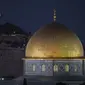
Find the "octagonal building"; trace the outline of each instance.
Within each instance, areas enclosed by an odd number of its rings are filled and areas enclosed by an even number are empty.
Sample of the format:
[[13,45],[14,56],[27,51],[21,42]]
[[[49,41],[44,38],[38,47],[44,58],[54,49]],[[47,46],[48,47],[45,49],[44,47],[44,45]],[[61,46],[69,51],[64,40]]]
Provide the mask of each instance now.
[[52,24],[47,24],[44,26],[42,26],[39,30],[35,32],[33,36],[32,36],[27,44],[26,49],[24,61],[24,76],[28,78],[26,79],[32,78],[36,78],[38,80],[47,80],[45,79],[52,81],[57,81],[55,82],[62,81],[79,81],[84,80],[85,73],[84,71],[85,67],[84,64],[85,66],[84,58],[85,60],[84,53],[84,52],[82,44],[77,35],[70,30],[65,26],[63,24],[57,23],[56,24],[56,20],[55,9],[54,11],[54,22],[50,23]]

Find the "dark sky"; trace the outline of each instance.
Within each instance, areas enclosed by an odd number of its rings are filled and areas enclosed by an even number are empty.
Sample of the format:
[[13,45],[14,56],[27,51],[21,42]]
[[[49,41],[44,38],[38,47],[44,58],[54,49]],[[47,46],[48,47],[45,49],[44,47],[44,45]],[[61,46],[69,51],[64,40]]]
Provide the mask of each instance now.
[[0,23],[3,23],[8,22],[16,25],[21,27],[24,30],[29,32],[30,30],[33,34],[38,28],[39,30],[39,27],[45,24],[52,22],[53,20],[52,15],[53,17],[53,8],[56,8],[57,12],[57,22],[59,22],[66,25],[68,28],[72,30],[77,34],[84,44],[85,44],[85,24],[84,26],[85,20],[85,0],[0,0],[0,12],[2,12],[4,16],[1,18]]

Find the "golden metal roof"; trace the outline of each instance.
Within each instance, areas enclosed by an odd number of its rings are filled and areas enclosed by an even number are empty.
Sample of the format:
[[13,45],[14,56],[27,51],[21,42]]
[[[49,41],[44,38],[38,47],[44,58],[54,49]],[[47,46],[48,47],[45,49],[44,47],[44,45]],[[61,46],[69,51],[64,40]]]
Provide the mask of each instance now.
[[36,59],[37,58],[50,58],[52,55],[53,60],[55,58],[59,58],[57,57],[63,58],[68,56],[68,58],[70,57],[74,58],[72,57],[77,57],[84,56],[83,46],[82,46],[81,42],[77,36],[75,36],[77,35],[68,29],[68,28],[61,24],[57,23],[53,22],[55,23],[48,24],[43,27],[42,27],[36,32],[34,34],[29,41],[26,47],[26,53],[25,53],[26,55],[24,56],[28,57],[30,56]]

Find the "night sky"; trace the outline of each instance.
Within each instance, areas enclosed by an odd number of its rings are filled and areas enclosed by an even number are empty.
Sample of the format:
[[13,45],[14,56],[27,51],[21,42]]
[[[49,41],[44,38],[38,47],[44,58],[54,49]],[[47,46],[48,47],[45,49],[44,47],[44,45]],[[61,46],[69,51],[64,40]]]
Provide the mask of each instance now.
[[0,0],[0,12],[3,13],[3,17],[0,19],[0,23],[2,24],[8,22],[16,25],[20,27],[25,31],[31,31],[33,33],[43,25],[48,24],[46,23],[51,23],[53,20],[53,8],[56,8],[57,14],[57,22],[64,24],[70,29],[74,31],[79,37],[81,41],[82,41],[84,45],[85,43],[85,24],[84,26],[85,20],[85,0]]

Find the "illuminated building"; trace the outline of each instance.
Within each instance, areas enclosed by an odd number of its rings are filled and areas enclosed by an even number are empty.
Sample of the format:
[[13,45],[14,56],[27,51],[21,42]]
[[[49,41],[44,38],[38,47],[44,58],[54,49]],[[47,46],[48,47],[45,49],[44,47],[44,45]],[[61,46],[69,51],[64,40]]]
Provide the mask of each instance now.
[[[84,82],[85,78],[85,63],[84,58],[85,60],[83,47],[81,43],[81,42],[75,33],[74,33],[65,26],[62,24],[56,23],[56,10],[54,10],[54,22],[50,24],[48,24],[42,27],[36,32],[34,34],[30,39],[28,43],[27,44],[26,49],[25,58],[23,58],[24,64],[24,77],[27,79],[28,85],[30,81],[33,82],[35,81],[40,82],[44,82],[44,84],[43,85],[48,81],[49,82],[55,82],[50,85],[58,85],[55,83],[61,82],[65,83],[69,85],[79,85],[79,84]],[[31,80],[33,79],[34,81]]]
[[6,77],[4,78],[6,79],[10,77],[10,79],[18,77],[22,75],[23,73],[23,63],[21,59],[25,54],[25,46],[28,40],[29,36],[29,34],[28,34],[22,30],[20,30],[22,29],[12,24],[8,23],[5,24],[1,25],[0,26],[0,80],[1,80],[5,79],[2,77]]

